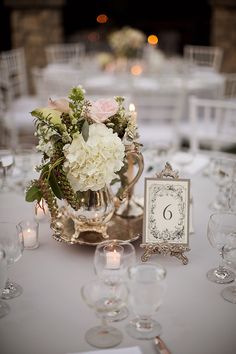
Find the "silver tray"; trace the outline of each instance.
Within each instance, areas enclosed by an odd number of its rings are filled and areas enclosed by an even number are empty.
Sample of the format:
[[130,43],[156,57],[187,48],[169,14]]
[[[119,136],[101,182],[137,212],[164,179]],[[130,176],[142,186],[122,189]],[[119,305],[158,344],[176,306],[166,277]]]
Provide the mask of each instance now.
[[136,240],[141,236],[142,232],[142,228],[143,218],[142,216],[135,218],[124,218],[114,215],[108,223],[107,234],[108,232],[109,237],[108,239],[104,239],[100,233],[95,232],[91,231],[81,232],[80,236],[76,240],[73,236],[75,231],[74,222],[72,218],[65,215],[61,215],[57,220],[52,223],[51,227],[54,232],[53,237],[56,240],[60,242],[64,242],[68,244],[73,244],[90,245],[95,246],[105,240],[110,240],[115,239],[127,241],[132,242]]

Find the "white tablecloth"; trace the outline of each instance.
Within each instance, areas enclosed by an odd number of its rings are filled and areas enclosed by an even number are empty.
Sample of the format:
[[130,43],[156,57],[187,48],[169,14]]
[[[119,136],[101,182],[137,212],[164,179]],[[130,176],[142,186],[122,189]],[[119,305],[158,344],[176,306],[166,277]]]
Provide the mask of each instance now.
[[[94,313],[83,301],[80,294],[82,284],[95,277],[93,269],[94,247],[75,245],[71,246],[53,241],[48,223],[40,223],[40,248],[30,251],[25,250],[22,258],[10,268],[9,277],[23,286],[24,292],[20,297],[8,301],[11,308],[10,314],[0,320],[0,352],[4,354],[60,354],[80,352],[94,350],[84,339],[84,335],[87,329],[99,323]],[[177,259],[166,256],[152,256],[151,260],[162,264],[167,270],[167,291],[163,304],[158,311],[155,317],[161,324],[163,328],[162,337],[166,342],[173,354],[234,354],[236,350],[236,306],[223,300],[220,294],[225,285],[218,285],[207,280],[206,275],[207,271],[218,264],[218,256],[216,250],[209,245],[206,234],[207,222],[211,212],[208,208],[209,202],[213,200],[217,189],[210,180],[199,173],[192,177],[191,185],[193,200],[193,219],[195,233],[190,238],[189,264],[184,266]],[[1,219],[10,218],[17,222],[33,215],[33,205],[25,202],[23,196],[19,194],[0,194],[0,207]],[[144,340],[138,341],[128,336],[125,330],[125,326],[131,317],[113,325],[123,331],[124,339],[118,347],[139,346],[144,354],[150,354],[155,353],[153,342]],[[142,253],[139,240],[134,242],[139,260]],[[143,183],[139,182],[141,192],[143,188]]]
[[90,93],[94,95],[105,95],[109,96],[116,95],[126,96],[127,94],[134,95],[135,100],[135,92],[155,91],[158,95],[158,92],[164,90],[177,93],[181,90],[185,90],[187,94],[193,94],[207,98],[215,98],[219,97],[219,92],[222,92],[225,79],[223,75],[213,71],[204,71],[197,68],[186,73],[165,73],[164,75],[157,72],[150,75],[147,73],[137,76],[132,75],[128,72],[118,72],[112,73],[98,70],[94,70],[92,65],[83,67],[77,67],[67,64],[51,64],[42,70],[42,75],[44,82],[44,92],[40,92],[41,96],[47,94],[58,96],[62,95],[66,97],[71,87],[81,85]]

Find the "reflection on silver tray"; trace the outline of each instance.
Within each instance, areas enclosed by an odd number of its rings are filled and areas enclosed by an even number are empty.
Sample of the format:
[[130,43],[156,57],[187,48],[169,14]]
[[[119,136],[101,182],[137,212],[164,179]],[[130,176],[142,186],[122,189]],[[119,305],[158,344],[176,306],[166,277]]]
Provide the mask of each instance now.
[[[51,227],[54,232],[53,237],[55,239],[58,241],[62,241],[68,244],[72,244],[91,245],[95,246],[105,240],[101,234],[94,232],[90,231],[82,232],[78,238],[73,237],[75,231],[73,219],[67,216],[62,214],[58,219],[51,224]],[[107,232],[110,240],[117,239],[132,242],[136,240],[141,236],[142,230],[142,224],[143,220],[142,216],[137,218],[127,219],[114,215],[108,224]]]

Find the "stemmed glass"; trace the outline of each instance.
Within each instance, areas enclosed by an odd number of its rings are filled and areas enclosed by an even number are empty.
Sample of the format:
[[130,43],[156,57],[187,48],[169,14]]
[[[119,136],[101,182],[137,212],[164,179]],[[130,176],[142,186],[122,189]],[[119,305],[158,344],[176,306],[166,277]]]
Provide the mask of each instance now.
[[[0,297],[5,286],[7,278],[7,267],[6,254],[3,248],[1,246],[0,248]],[[0,300],[0,318],[3,317],[9,313],[10,309],[10,307],[5,302]]]
[[14,164],[14,156],[12,150],[8,149],[4,150],[0,150],[0,167],[2,170],[2,179],[0,188],[0,192],[7,192],[11,189],[8,183],[7,179],[8,173],[12,168]]
[[229,196],[230,184],[232,180],[233,170],[234,166],[234,162],[232,160],[228,159],[217,159],[215,160],[214,161],[214,165],[212,169],[211,177],[214,181],[216,184],[218,188],[218,192],[215,201],[213,201],[210,205],[210,209],[214,211],[219,211],[228,210],[229,208]]
[[17,170],[18,168],[19,179],[17,182],[18,187],[23,190],[26,188],[27,183],[30,176],[33,172],[33,155],[35,152],[35,146],[31,144],[21,144],[17,147],[15,157],[15,163]]
[[[236,228],[234,233],[228,235],[226,242],[226,244],[223,248],[223,258],[227,265],[236,271]],[[232,285],[234,286],[229,286],[222,290],[221,294],[224,299],[232,303],[236,304],[236,285]]]
[[233,173],[232,182],[230,188],[230,192],[229,203],[230,211],[232,212],[236,212],[236,165],[235,165]]
[[[126,241],[116,240],[106,240],[98,245],[96,248],[94,258],[94,267],[96,275],[107,285],[110,287],[111,293],[115,294],[117,291],[117,287],[125,281],[127,276],[127,271],[128,267],[134,265],[136,260],[136,255],[134,246],[130,243]],[[128,315],[128,310],[126,306],[125,306],[115,311],[110,311],[107,315],[110,321],[119,321],[125,319]]]
[[101,317],[101,325],[90,328],[85,334],[85,338],[88,343],[96,347],[101,348],[106,348],[113,347],[119,344],[122,340],[123,336],[121,332],[117,329],[107,324],[107,313],[115,311],[123,307],[127,300],[128,292],[126,287],[123,283],[116,287],[116,293],[111,292],[111,288],[107,285],[102,282],[102,281],[98,279],[89,282],[82,286],[81,290],[81,294],[83,299],[89,307],[93,308],[100,319]]
[[153,338],[161,333],[161,325],[156,321],[152,317],[159,308],[162,302],[166,287],[166,271],[164,267],[158,264],[146,263],[142,263],[133,266],[128,269],[128,274],[129,300],[130,306],[136,316],[136,318],[130,321],[126,328],[129,335],[138,339],[149,339]]
[[[8,266],[16,262],[21,258],[24,247],[22,233],[18,232],[16,225],[14,223],[6,222],[0,222],[0,244],[4,249],[6,253],[7,263]],[[5,287],[2,294],[2,299],[11,299],[20,295],[23,290],[21,286],[14,282],[12,282],[8,279],[7,279]]]
[[212,247],[216,248],[219,252],[220,258],[219,267],[212,269],[207,272],[207,277],[210,281],[222,284],[227,283],[234,281],[235,277],[234,273],[228,269],[224,267],[222,255],[223,248],[226,243],[227,235],[235,231],[236,227],[236,215],[231,213],[224,212],[220,213],[215,213],[210,216],[208,224],[207,232],[207,236],[210,243]]

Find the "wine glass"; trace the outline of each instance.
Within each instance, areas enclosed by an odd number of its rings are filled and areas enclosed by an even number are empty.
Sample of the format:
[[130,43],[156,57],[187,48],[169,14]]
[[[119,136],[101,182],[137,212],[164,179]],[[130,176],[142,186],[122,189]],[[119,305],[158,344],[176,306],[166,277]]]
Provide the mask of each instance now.
[[[128,267],[135,264],[136,259],[136,255],[134,246],[130,243],[126,241],[116,240],[107,240],[97,245],[95,252],[94,259],[94,267],[96,275],[107,285],[110,287],[111,293],[115,293],[117,291],[117,287],[126,280],[127,272]],[[114,321],[119,321],[125,319],[128,315],[128,310],[126,306],[123,307],[112,312],[107,313],[109,320]]]
[[[3,248],[1,246],[0,248],[0,297],[5,286],[7,278],[7,265],[6,254]],[[0,318],[3,317],[9,313],[10,309],[10,307],[4,301],[0,300]]]
[[223,212],[219,213],[215,213],[210,216],[208,224],[207,233],[208,240],[212,247],[216,248],[219,252],[220,258],[219,267],[212,269],[207,272],[207,277],[210,281],[222,284],[227,283],[234,281],[235,277],[234,273],[228,269],[224,267],[222,255],[223,248],[226,242],[227,235],[235,231],[236,227],[236,215],[231,213]]
[[150,263],[142,263],[129,267],[128,274],[129,302],[132,310],[136,317],[128,324],[126,328],[129,335],[138,339],[149,339],[153,338],[161,333],[161,325],[156,321],[152,317],[161,305],[165,291],[166,285],[166,271],[164,267],[158,264]]
[[217,186],[218,188],[218,192],[215,201],[211,202],[209,208],[214,211],[219,211],[228,210],[229,208],[229,198],[230,184],[232,180],[233,170],[234,166],[234,162],[232,160],[228,159],[215,159],[214,162],[211,177]]
[[[21,258],[24,247],[23,239],[22,234],[18,232],[17,228],[15,224],[10,222],[0,222],[0,244],[4,249],[6,253],[7,263],[8,266],[16,262]],[[8,279],[7,279],[5,287],[2,293],[2,299],[11,299],[21,295],[23,290],[21,286],[14,282],[12,282]]]
[[235,165],[233,173],[232,182],[230,188],[230,192],[229,203],[230,211],[232,212],[236,212],[236,165]]
[[[223,258],[227,265],[236,271],[236,231],[227,236],[226,244],[223,248]],[[224,299],[232,303],[236,304],[236,285],[232,285],[234,286],[229,286],[222,290],[221,294]]]
[[127,300],[128,291],[125,285],[121,284],[116,287],[116,293],[112,292],[110,287],[103,282],[99,279],[88,282],[82,286],[81,291],[82,298],[89,307],[94,309],[98,317],[101,318],[101,325],[90,328],[85,334],[85,338],[87,342],[95,347],[100,348],[106,348],[113,347],[119,344],[122,340],[123,336],[121,332],[117,329],[107,324],[107,314],[111,312],[115,311],[123,307]]
[[0,192],[4,193],[9,191],[11,188],[8,183],[7,178],[10,171],[12,171],[12,167],[14,166],[14,158],[13,151],[9,149],[4,149],[6,150],[0,150],[0,167],[2,171],[1,175],[1,181]]
[[33,172],[33,155],[35,152],[35,146],[32,144],[21,144],[17,146],[17,147],[15,155],[15,165],[19,175],[18,178],[17,185],[21,190],[25,190],[26,187],[29,180],[30,179]]

